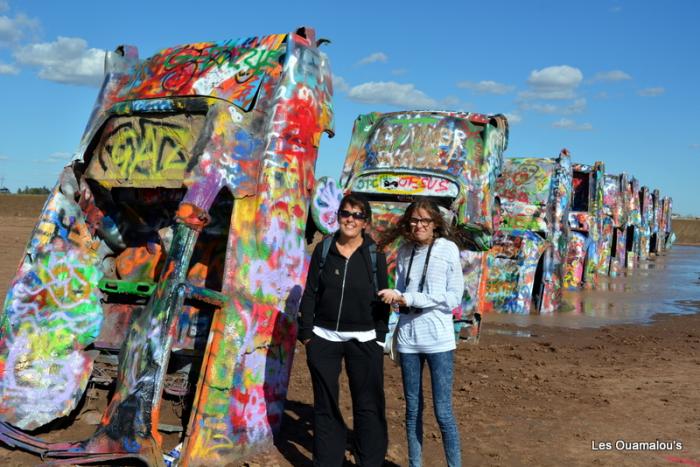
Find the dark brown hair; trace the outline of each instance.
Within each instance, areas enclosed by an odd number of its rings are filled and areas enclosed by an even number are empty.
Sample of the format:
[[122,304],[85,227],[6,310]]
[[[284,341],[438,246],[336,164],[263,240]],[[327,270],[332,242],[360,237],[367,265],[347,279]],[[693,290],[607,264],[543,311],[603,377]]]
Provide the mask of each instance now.
[[434,224],[434,238],[441,237],[452,239],[452,234],[451,227],[444,219],[437,203],[428,198],[424,198],[413,202],[406,209],[404,213],[395,225],[386,230],[382,235],[379,244],[381,250],[390,244],[399,237],[402,237],[406,240],[413,241],[410,220],[414,212],[420,209],[424,209],[430,216]]

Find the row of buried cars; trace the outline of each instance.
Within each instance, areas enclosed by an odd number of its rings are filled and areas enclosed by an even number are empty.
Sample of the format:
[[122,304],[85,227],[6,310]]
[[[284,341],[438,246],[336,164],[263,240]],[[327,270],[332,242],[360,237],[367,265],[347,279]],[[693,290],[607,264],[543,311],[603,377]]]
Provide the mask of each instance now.
[[[459,320],[472,323],[482,311],[555,312],[564,287],[594,286],[599,274],[617,274],[670,244],[670,202],[625,176],[605,175],[602,164],[572,166],[565,150],[557,158],[503,159],[509,134],[506,117],[463,112],[415,111],[358,116],[340,179],[316,178],[315,167],[322,133],[333,134],[332,73],[312,28],[300,28],[294,32],[226,41],[189,44],[163,50],[142,61],[135,46],[121,46],[106,55],[104,82],[74,160],[64,169],[46,203],[4,301],[0,326],[0,442],[66,464],[142,461],[148,465],[223,465],[268,447],[281,422],[295,347],[297,312],[309,261],[308,241],[319,231],[330,234],[337,227],[338,200],[345,192],[363,193],[371,202],[374,234],[396,221],[410,202],[428,196],[437,202],[459,236],[467,288]],[[95,393],[107,397],[94,433],[81,441],[49,443],[39,433],[77,422],[93,404]]]

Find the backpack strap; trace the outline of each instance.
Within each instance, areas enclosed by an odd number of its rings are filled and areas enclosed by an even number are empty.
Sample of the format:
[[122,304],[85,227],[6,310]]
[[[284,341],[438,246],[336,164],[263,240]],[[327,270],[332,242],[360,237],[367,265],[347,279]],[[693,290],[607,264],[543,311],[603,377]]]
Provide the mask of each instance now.
[[323,239],[322,244],[321,257],[319,263],[319,267],[317,281],[317,285],[314,291],[315,295],[318,291],[318,285],[320,282],[321,275],[329,252],[332,242],[334,238],[334,235],[328,235]]
[[374,288],[375,296],[378,292],[377,265],[377,245],[373,243],[369,245],[369,251],[371,262],[372,268],[372,272]]

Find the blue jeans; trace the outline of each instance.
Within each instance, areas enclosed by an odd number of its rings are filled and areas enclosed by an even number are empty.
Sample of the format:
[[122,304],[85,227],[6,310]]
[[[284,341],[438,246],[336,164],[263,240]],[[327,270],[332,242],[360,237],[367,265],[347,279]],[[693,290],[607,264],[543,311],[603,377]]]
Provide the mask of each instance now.
[[442,434],[443,445],[448,467],[461,467],[460,438],[452,409],[453,355],[454,351],[443,352],[426,354],[422,353],[415,354],[401,353],[400,357],[404,394],[406,405],[406,430],[408,445],[410,467],[420,467],[422,462],[422,444],[423,438],[422,415],[423,410],[422,373],[424,364],[427,360],[430,372],[434,406],[434,412]]

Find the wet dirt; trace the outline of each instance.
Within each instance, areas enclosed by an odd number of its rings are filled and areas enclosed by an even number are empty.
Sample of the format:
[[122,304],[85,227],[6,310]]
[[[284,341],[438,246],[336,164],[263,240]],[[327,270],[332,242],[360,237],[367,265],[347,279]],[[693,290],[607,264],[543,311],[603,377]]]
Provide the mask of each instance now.
[[[626,289],[581,293],[581,309],[524,323],[506,322],[502,315],[486,315],[479,345],[461,344],[455,355],[454,409],[461,434],[464,465],[525,465],[548,466],[575,465],[655,466],[660,465],[700,465],[700,324],[699,273],[693,278],[691,271],[700,271],[700,249],[688,250],[679,247],[653,261],[654,267],[611,282],[629,283]],[[274,449],[239,464],[251,466],[310,465],[312,441],[312,394],[303,346],[297,345],[283,424]],[[14,273],[39,211],[22,216],[0,214],[0,293],[3,297]],[[387,465],[407,465],[407,459],[400,371],[388,358],[385,364],[385,388],[390,438]],[[424,465],[434,466],[445,465],[439,429],[433,415],[429,377],[425,372]],[[73,441],[87,438],[95,429],[82,418],[69,425],[60,425],[39,435],[50,441]],[[25,453],[0,447],[0,466],[37,465],[41,460]],[[351,404],[346,380],[342,379],[341,407],[348,426],[352,426]],[[669,291],[660,298],[644,286],[643,276],[652,287],[669,278],[659,290]],[[657,449],[635,450],[635,443],[655,443]],[[659,449],[676,442],[683,446],[677,449]],[[622,324],[631,313],[634,324]],[[354,464],[348,451],[346,465]],[[606,320],[617,313],[624,318]],[[689,278],[685,284],[676,274]],[[95,401],[98,409],[105,401]]]

